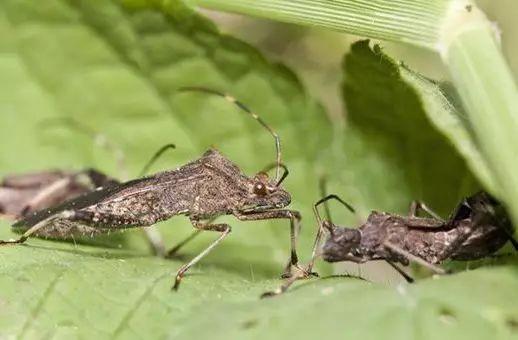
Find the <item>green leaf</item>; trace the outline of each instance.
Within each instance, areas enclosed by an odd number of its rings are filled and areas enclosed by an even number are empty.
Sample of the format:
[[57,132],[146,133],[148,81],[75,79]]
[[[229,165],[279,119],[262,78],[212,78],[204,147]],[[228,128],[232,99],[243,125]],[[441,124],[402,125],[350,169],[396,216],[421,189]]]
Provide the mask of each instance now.
[[[455,146],[466,144],[470,145],[462,154],[467,157],[476,154],[476,149],[471,144],[452,107],[438,90],[436,85],[432,90],[430,83],[396,62],[382,52],[379,47],[369,48],[369,41],[361,41],[352,45],[351,51],[344,60],[344,73],[343,94],[347,109],[348,127],[344,141],[346,151],[342,156],[351,167],[354,163],[354,169],[343,174],[348,183],[362,183],[361,177],[375,178],[381,181],[374,183],[366,182],[360,190],[365,191],[357,198],[366,202],[380,201],[379,207],[389,211],[403,211],[409,204],[408,197],[424,201],[438,212],[446,216],[463,196],[471,194],[477,189],[477,184],[463,160],[452,146],[437,129],[451,137]],[[464,133],[453,136],[449,129],[455,129]],[[366,150],[372,155],[367,160],[364,156]],[[363,141],[364,145],[354,145],[358,139]],[[455,124],[448,124],[447,119],[453,120]],[[359,163],[362,170],[357,171]]]
[[[358,85],[355,99],[347,97],[351,124],[345,132],[327,118],[321,106],[307,95],[294,74],[284,66],[270,63],[253,48],[238,40],[220,34],[212,24],[176,1],[146,3],[141,1],[104,2],[52,0],[42,2],[7,0],[0,3],[0,111],[2,115],[0,153],[0,175],[51,168],[77,169],[91,167],[119,176],[113,156],[76,131],[63,127],[45,127],[44,119],[59,116],[71,116],[100,131],[124,149],[130,173],[135,175],[158,147],[173,141],[178,148],[154,166],[154,170],[173,168],[195,158],[213,144],[251,175],[275,159],[272,138],[253,120],[220,98],[175,91],[183,85],[202,85],[230,92],[256,111],[281,134],[285,161],[291,171],[285,185],[292,194],[294,209],[300,209],[306,221],[301,237],[301,256],[307,260],[314,229],[310,205],[320,196],[317,190],[318,175],[325,170],[330,176],[329,189],[341,193],[364,213],[371,209],[403,211],[412,198],[432,198],[432,205],[442,211],[450,210],[461,190],[450,182],[465,181],[464,191],[473,183],[455,152],[432,128],[413,137],[407,114],[419,114],[423,104],[402,84],[395,93],[385,95],[382,109],[398,93],[400,105],[410,97],[408,110],[385,111],[393,116],[393,128],[387,130],[358,114],[360,108],[370,114],[376,112],[362,95],[373,95]],[[257,296],[281,283],[277,279],[288,256],[288,227],[286,221],[237,223],[234,218],[222,218],[233,225],[233,234],[187,275],[178,294],[170,291],[174,274],[181,264],[201,251],[216,236],[207,233],[184,248],[181,259],[165,260],[151,256],[138,229],[104,239],[95,245],[30,239],[25,246],[0,247],[0,338],[185,338],[189,337],[234,338],[337,338],[346,333],[352,338],[457,338],[461,332],[474,339],[490,335],[497,339],[509,337],[516,328],[518,317],[513,300],[517,277],[511,268],[484,269],[397,288],[345,278],[329,278],[301,284],[280,299],[259,300]],[[419,153],[409,145],[410,155],[397,150],[406,133],[416,148],[436,140],[447,154],[440,164],[454,170],[444,175],[445,183],[418,180],[427,172],[428,157],[408,157]],[[192,229],[183,217],[161,223],[159,229],[170,246],[189,234]],[[392,75],[399,82],[400,75],[383,59],[378,71]],[[18,236],[8,230],[8,222],[0,222],[0,240]],[[373,57],[365,49],[358,61],[373,66]],[[391,87],[395,80],[386,74],[384,84]],[[427,120],[416,118],[421,126],[428,126]],[[416,177],[407,177],[405,169],[410,169]]]
[[196,269],[178,293],[171,292],[171,269],[180,263],[149,257],[139,257],[127,251],[110,251],[82,246],[80,250],[70,245],[35,240],[30,247],[2,250],[1,264],[3,274],[9,275],[9,280],[2,279],[0,319],[0,334],[5,337],[17,335],[24,338],[159,338],[182,339],[188,338],[239,339],[289,338],[306,339],[337,337],[375,339],[505,339],[516,338],[518,311],[515,305],[518,277],[514,269],[506,268],[483,269],[435,279],[422,280],[418,285],[390,287],[349,278],[333,277],[299,283],[287,294],[278,298],[258,300],[258,295],[277,283],[255,276],[251,272],[235,273],[205,266],[201,269]]
[[414,88],[420,99],[425,107],[425,114],[435,129],[442,133],[455,148],[465,161],[470,170],[484,186],[489,192],[498,193],[499,189],[495,182],[487,165],[471,136],[469,124],[463,110],[459,107],[460,103],[453,87],[448,83],[441,84],[426,78],[410,69],[404,65],[400,65],[401,77],[410,85]]

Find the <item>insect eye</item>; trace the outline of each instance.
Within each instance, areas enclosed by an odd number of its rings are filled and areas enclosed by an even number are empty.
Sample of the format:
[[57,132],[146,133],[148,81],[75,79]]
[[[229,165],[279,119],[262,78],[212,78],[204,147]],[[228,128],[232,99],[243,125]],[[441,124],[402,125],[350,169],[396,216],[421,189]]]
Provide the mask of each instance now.
[[264,184],[260,183],[256,183],[254,186],[253,190],[254,194],[261,196],[266,196],[268,192],[266,187]]

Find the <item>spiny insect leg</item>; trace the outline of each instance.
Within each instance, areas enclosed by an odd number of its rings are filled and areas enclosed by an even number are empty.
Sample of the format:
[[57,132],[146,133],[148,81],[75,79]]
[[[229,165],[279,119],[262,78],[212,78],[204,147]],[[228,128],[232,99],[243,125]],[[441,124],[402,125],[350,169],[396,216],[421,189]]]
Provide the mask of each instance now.
[[[296,249],[297,245],[297,241],[301,231],[301,227],[300,218],[297,222],[297,220],[290,219],[290,241],[292,249]],[[298,264],[298,259],[297,254],[292,251],[290,258],[287,263],[284,270],[283,275],[282,273],[281,278],[290,278],[292,275],[292,271],[291,273],[292,266],[300,271],[301,269]],[[294,258],[295,258],[296,263],[292,263]]]
[[227,224],[212,224],[200,223],[199,221],[191,220],[193,222],[193,226],[201,231],[216,231],[221,233],[221,236],[214,241],[204,250],[189,262],[181,267],[177,272],[175,282],[173,288],[174,290],[178,290],[181,281],[186,272],[194,265],[198,262],[205,256],[225,238],[226,238],[231,231],[231,227]]
[[417,263],[429,269],[435,273],[443,275],[447,273],[445,270],[440,267],[428,262],[420,257],[416,256],[405,250],[387,241],[386,240],[383,244],[385,247],[398,254],[402,256],[403,256],[409,260]]
[[280,219],[290,219],[290,234],[291,248],[289,266],[291,265],[296,266],[298,263],[298,258],[296,250],[297,242],[297,230],[300,230],[300,221],[301,219],[299,211],[285,210],[273,210],[275,211],[253,212],[244,214],[237,212],[233,214],[240,220],[244,221],[257,220]]

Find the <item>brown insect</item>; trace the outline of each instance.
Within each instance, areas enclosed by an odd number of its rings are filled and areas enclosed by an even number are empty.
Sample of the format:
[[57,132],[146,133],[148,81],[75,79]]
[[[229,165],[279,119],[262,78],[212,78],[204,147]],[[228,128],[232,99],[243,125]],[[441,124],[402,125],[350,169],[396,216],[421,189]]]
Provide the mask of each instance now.
[[[419,264],[438,274],[446,274],[445,270],[437,265],[447,260],[476,260],[493,254],[501,248],[509,241],[518,251],[518,242],[512,237],[513,229],[508,216],[503,206],[486,192],[479,192],[461,201],[448,219],[444,220],[422,203],[414,201],[411,206],[409,216],[373,211],[362,225],[357,228],[348,228],[337,226],[328,218],[323,221],[317,207],[332,199],[339,201],[350,211],[355,212],[352,207],[336,195],[328,195],[314,204],[314,212],[319,226],[314,245],[312,259],[307,268],[289,280],[275,292],[267,292],[265,296],[275,295],[284,292],[296,279],[308,276],[312,269],[315,259],[320,256],[327,262],[351,261],[357,263],[380,260],[386,261],[409,282],[413,282],[412,278],[401,269],[399,265],[407,266],[411,261]],[[418,217],[419,210],[427,212],[431,217]],[[329,234],[321,248],[320,240],[325,233]]]
[[[60,237],[76,234],[89,234],[94,235],[120,229],[149,226],[177,215],[184,215],[188,217],[196,231],[194,235],[201,231],[215,231],[222,234],[196,257],[179,269],[173,288],[177,289],[186,271],[208,253],[230,233],[231,228],[228,224],[212,222],[217,217],[223,215],[233,215],[241,221],[275,219],[290,219],[291,247],[290,265],[297,266],[296,238],[300,224],[300,214],[296,211],[284,209],[291,201],[290,194],[282,188],[281,184],[288,174],[288,170],[281,162],[280,140],[276,133],[257,116],[242,104],[231,97],[212,90],[201,88],[187,88],[183,90],[201,91],[222,96],[232,102],[251,115],[274,136],[277,153],[276,163],[249,177],[242,173],[238,166],[214,149],[210,149],[199,158],[174,170],[166,171],[147,177],[112,186],[91,192],[53,208],[37,212],[14,224],[12,228],[25,231],[18,240],[0,241],[0,245],[22,243],[33,235],[49,235]],[[274,180],[268,177],[267,172],[275,166],[276,174]],[[282,176],[280,169],[284,169]]]

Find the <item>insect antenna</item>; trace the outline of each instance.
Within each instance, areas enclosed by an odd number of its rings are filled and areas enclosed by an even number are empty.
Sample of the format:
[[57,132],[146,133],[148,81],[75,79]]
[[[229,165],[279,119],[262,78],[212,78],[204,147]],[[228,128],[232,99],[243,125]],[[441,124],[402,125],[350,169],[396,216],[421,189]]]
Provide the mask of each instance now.
[[[325,197],[328,195],[327,192],[327,179],[325,175],[321,175],[319,179],[319,183],[320,197]],[[329,206],[328,201],[324,201],[324,210],[326,215],[326,219],[331,222],[332,221],[331,216],[331,214]]]
[[[308,271],[312,272],[311,271],[314,265],[316,258],[322,254],[317,254],[317,250],[319,247],[321,239],[323,235],[324,229],[327,229],[330,234],[333,235],[333,224],[331,218],[330,210],[328,206],[328,200],[334,199],[338,201],[345,206],[348,210],[354,214],[356,213],[354,208],[342,199],[337,195],[333,194],[328,195],[326,191],[326,180],[325,176],[322,176],[319,181],[319,186],[321,194],[323,197],[314,204],[313,208],[314,214],[317,220],[318,224],[318,228],[317,235],[313,244],[312,257],[310,262],[308,266]],[[320,204],[324,204],[324,207],[326,216],[326,220],[323,221],[320,215],[318,208]]]
[[48,128],[54,126],[67,126],[88,136],[98,145],[111,153],[116,161],[117,167],[124,180],[129,179],[125,155],[121,148],[110,140],[107,136],[92,128],[70,117],[56,117],[42,120],[37,124],[43,128]]
[[318,206],[324,203],[324,208],[326,216],[327,221],[331,222],[331,215],[328,203],[329,200],[334,199],[341,203],[345,207],[354,214],[356,213],[355,209],[349,204],[343,200],[336,194],[327,194],[326,185],[327,180],[326,180],[325,176],[322,176],[319,181],[319,186],[322,198],[314,204],[314,208],[317,219],[321,220],[320,215],[318,211]]
[[[279,163],[279,166],[283,169],[283,173],[280,178],[276,183],[275,186],[280,186],[280,185],[288,175],[289,173],[287,166],[282,163]],[[275,163],[271,164],[270,164],[261,170],[260,172],[265,173],[266,173],[270,170],[275,167],[277,167],[277,164]]]
[[[238,107],[243,111],[249,114],[263,126],[273,137],[275,141],[276,153],[276,181],[279,185],[281,181],[280,169],[282,168],[281,162],[281,150],[280,139],[277,133],[262,119],[255,113],[242,103],[232,96],[209,88],[194,86],[180,87],[177,91],[184,92],[201,92],[211,94],[222,97],[228,101],[234,104]],[[286,167],[283,167],[285,170],[282,180],[286,177],[288,173]]]

